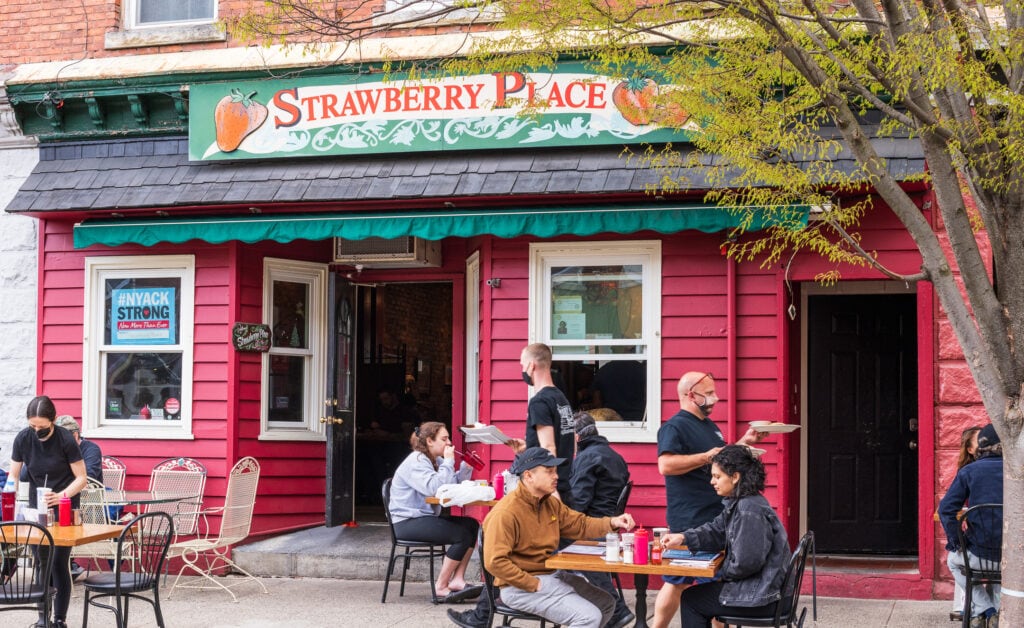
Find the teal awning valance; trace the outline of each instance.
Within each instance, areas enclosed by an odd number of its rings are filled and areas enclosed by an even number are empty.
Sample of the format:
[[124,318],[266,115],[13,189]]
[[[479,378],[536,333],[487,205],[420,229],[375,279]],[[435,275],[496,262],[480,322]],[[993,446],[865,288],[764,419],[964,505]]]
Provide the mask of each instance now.
[[87,220],[74,226],[74,247],[83,248],[97,244],[116,246],[129,243],[150,245],[163,242],[176,243],[198,240],[216,244],[231,241],[251,243],[262,241],[290,242],[296,240],[321,240],[336,237],[352,240],[413,236],[437,241],[449,237],[469,237],[486,234],[506,238],[528,235],[544,238],[566,235],[588,236],[600,233],[633,233],[647,230],[662,233],[673,233],[690,229],[711,233],[740,225],[746,212],[756,212],[750,229],[762,229],[767,223],[806,224],[808,209],[796,206],[770,212],[757,208],[726,209],[718,206],[657,204],[649,206],[523,207],[499,209],[354,213],[291,214],[138,219]]

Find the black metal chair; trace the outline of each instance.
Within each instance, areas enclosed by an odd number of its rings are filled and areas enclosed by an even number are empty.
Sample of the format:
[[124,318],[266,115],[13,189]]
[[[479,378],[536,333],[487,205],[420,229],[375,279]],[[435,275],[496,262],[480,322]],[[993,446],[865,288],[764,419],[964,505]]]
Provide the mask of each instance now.
[[[615,517],[624,514],[626,509],[633,485],[633,480],[628,480],[621,491],[616,503]],[[619,573],[613,573],[612,576],[618,591],[620,598],[624,600],[624,596]]]
[[[83,628],[88,626],[88,613],[90,605],[109,610],[114,612],[118,628],[125,628],[128,624],[129,601],[134,598],[152,604],[158,627],[165,627],[159,601],[159,581],[169,546],[174,535],[173,519],[169,514],[162,512],[149,512],[136,517],[124,529],[117,540],[114,570],[89,576],[82,582],[85,589],[84,595]],[[114,605],[100,603],[97,598],[114,597]],[[144,596],[145,591],[151,593],[151,598]]]
[[[397,537],[390,511],[390,501],[392,478],[387,478],[382,485],[382,499],[392,542],[388,567],[381,599],[381,603],[385,603],[391,577],[394,571],[396,561],[402,560],[403,564],[400,591],[400,596],[404,596],[407,572],[411,560],[415,558],[424,558],[429,561],[431,598],[437,604],[434,569],[434,559],[445,555],[445,546],[433,544],[429,542],[404,540]],[[398,547],[404,547],[404,553],[399,555],[395,552]]]
[[807,607],[799,608],[800,591],[808,555],[814,546],[814,532],[808,531],[800,540],[787,565],[781,589],[781,597],[773,616],[755,617],[743,617],[720,615],[715,618],[726,626],[744,627],[779,628],[784,625],[790,628],[803,626],[807,613]]
[[1002,530],[1003,514],[1003,504],[988,503],[976,505],[968,508],[958,516],[960,523],[957,532],[961,555],[964,566],[960,568],[966,579],[964,605],[962,613],[962,628],[969,628],[974,586],[989,586],[1001,583],[1001,558],[994,560],[985,559],[972,552],[974,559],[973,565],[968,551],[969,547],[975,550],[981,549],[1001,557],[1001,535],[987,543],[976,535],[971,536],[972,527],[983,528],[991,530]]
[[45,614],[45,626],[49,628],[53,598],[56,591],[50,584],[54,558],[54,544],[52,536],[45,527],[35,523],[21,521],[0,523],[0,611],[29,610],[38,613],[40,603]]
[[[517,610],[507,606],[502,603],[494,586],[494,577],[486,568],[484,558],[484,543],[483,534],[481,530],[479,546],[479,559],[484,582],[485,590],[483,594],[488,602],[488,617],[485,626],[491,626],[496,616],[500,615],[502,619],[501,626],[511,626],[513,620],[519,620],[536,621],[540,623],[540,628],[545,628],[547,620],[541,616]],[[552,624],[557,628],[559,624]]]

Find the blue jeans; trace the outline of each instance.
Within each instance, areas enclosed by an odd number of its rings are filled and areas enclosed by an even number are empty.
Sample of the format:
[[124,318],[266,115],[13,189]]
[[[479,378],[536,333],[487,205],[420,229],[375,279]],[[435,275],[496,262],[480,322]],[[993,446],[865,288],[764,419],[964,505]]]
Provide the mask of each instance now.
[[[1001,585],[992,585],[991,593],[984,585],[974,585],[972,589],[972,603],[970,616],[975,617],[980,615],[989,608],[999,609],[1001,593]],[[949,552],[947,559],[947,565],[956,583],[961,589],[966,589],[966,576],[960,571],[964,564],[962,553],[958,550]],[[968,551],[972,567],[978,567],[978,557]]]

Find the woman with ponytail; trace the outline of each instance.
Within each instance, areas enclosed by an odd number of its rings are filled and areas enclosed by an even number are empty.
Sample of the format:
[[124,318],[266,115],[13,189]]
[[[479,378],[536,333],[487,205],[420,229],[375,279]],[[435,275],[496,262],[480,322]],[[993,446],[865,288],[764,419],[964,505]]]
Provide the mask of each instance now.
[[465,572],[476,543],[479,525],[475,519],[441,514],[441,506],[426,503],[426,497],[434,496],[441,485],[454,484],[470,478],[472,469],[463,461],[457,471],[455,465],[455,451],[445,425],[439,422],[423,422],[414,432],[410,439],[412,452],[396,469],[392,482],[389,508],[396,536],[404,540],[427,542],[448,545],[446,555],[435,584],[436,602],[459,602],[480,596],[483,587],[469,585],[465,580]]

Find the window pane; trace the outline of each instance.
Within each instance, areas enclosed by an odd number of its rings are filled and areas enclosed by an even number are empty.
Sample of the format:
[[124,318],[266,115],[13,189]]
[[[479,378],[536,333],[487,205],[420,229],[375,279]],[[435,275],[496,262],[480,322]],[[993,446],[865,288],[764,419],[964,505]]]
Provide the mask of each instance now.
[[305,366],[306,358],[301,356],[270,355],[269,402],[269,421],[304,423],[304,396]]
[[106,389],[103,404],[106,419],[181,420],[181,389],[182,355],[178,353],[107,353],[103,356],[105,361]]
[[307,348],[307,325],[304,312],[308,309],[308,284],[304,283],[281,281],[274,281],[273,286],[273,347]]
[[180,0],[169,2],[165,0],[136,0],[139,4],[139,24],[145,24],[159,22],[168,22],[198,20],[213,20],[214,0]]
[[552,340],[600,339],[639,339],[642,335],[642,265],[626,265],[622,266],[564,266],[551,268],[551,288],[552,292],[550,336]]
[[174,345],[180,342],[181,279],[174,277],[158,277],[154,278],[109,278],[104,281],[104,345]]

